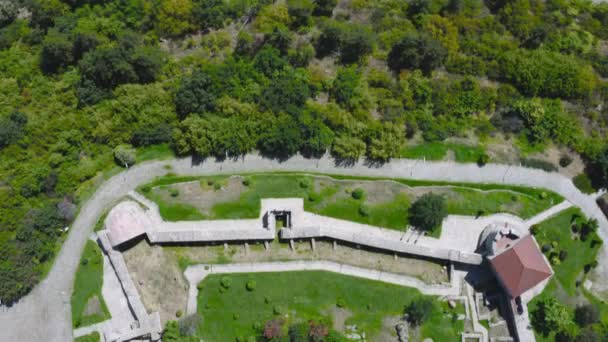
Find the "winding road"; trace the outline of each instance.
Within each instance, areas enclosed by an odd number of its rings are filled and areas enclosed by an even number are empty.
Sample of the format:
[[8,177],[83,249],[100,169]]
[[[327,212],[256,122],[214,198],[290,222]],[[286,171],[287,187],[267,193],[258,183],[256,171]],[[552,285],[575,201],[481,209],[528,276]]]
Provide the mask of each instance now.
[[[579,207],[587,216],[598,219],[602,239],[608,241],[608,222],[597,205],[593,196],[581,193],[568,178],[559,174],[521,167],[490,164],[480,168],[475,164],[460,164],[452,162],[424,162],[420,160],[397,159],[378,167],[371,167],[362,162],[347,167],[337,166],[332,158],[326,157],[316,160],[306,159],[298,155],[282,162],[268,159],[252,154],[240,159],[219,162],[208,160],[195,165],[190,158],[148,162],[141,164],[114,176],[102,184],[91,198],[83,205],[55,262],[47,277],[29,294],[10,308],[0,307],[0,341],[72,341],[72,333],[70,300],[75,272],[78,266],[82,250],[96,223],[106,209],[139,185],[170,172],[181,176],[273,171],[296,171],[365,176],[374,176],[442,181],[507,184],[547,188],[560,194],[575,206]],[[594,272],[600,275],[593,285],[594,292],[608,290],[608,250],[604,243],[599,258],[600,264]]]

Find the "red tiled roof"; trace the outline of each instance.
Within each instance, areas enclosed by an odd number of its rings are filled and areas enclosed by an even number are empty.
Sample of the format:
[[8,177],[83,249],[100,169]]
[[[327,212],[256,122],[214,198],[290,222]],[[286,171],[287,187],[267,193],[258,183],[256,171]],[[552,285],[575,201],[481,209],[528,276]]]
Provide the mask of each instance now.
[[490,259],[490,263],[506,291],[513,298],[517,297],[549,277],[554,273],[539,249],[532,235],[527,235],[519,240],[509,249]]

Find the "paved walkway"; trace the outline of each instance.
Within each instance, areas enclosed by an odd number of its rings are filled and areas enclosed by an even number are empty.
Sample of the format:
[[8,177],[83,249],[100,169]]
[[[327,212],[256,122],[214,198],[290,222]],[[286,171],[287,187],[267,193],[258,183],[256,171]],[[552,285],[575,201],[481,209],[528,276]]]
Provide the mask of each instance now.
[[416,278],[408,276],[348,265],[327,261],[290,261],[284,262],[239,263],[222,265],[206,265],[204,264],[189,266],[184,273],[189,283],[189,289],[187,309],[187,314],[193,314],[197,312],[197,304],[198,290],[197,285],[210,274],[247,273],[279,272],[294,271],[327,271],[362,278],[369,279],[402,286],[416,288],[424,294],[442,296],[457,296],[460,294],[462,281],[465,273],[461,271],[453,270],[450,284],[436,285],[427,284]]
[[531,226],[539,223],[555,215],[556,215],[562,211],[567,209],[573,206],[572,203],[566,200],[544,211],[525,221],[526,226],[530,227]]
[[[568,178],[562,175],[523,167],[489,164],[481,168],[474,164],[460,164],[453,162],[425,162],[417,160],[396,160],[378,167],[368,167],[361,161],[347,168],[336,165],[333,159],[326,157],[313,161],[297,156],[283,162],[263,158],[257,155],[249,155],[241,159],[218,162],[208,160],[200,164],[194,164],[190,158],[143,163],[113,177],[101,185],[95,193],[82,207],[56,260],[47,277],[28,295],[8,310],[0,310],[0,341],[70,341],[72,336],[70,300],[74,277],[83,248],[97,221],[106,209],[137,186],[169,172],[179,175],[196,175],[227,174],[243,172],[296,171],[368,176],[405,178],[423,180],[507,184],[547,188],[560,194],[584,212],[586,216],[596,218],[600,226],[599,235],[608,242],[608,222],[595,202],[594,197],[581,193]],[[593,282],[593,290],[598,291],[608,290],[608,244],[603,244],[598,260],[601,264],[593,271],[602,275]]]

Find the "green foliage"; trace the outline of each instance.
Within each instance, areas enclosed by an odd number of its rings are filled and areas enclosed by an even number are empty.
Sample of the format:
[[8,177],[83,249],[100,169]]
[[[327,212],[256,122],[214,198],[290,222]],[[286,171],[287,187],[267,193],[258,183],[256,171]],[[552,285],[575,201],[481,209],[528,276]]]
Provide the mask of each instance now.
[[431,299],[422,297],[423,298],[418,298],[410,302],[405,308],[405,313],[409,322],[414,326],[418,326],[424,323],[428,320],[432,313],[434,309],[434,304]]
[[351,196],[355,199],[362,199],[365,194],[365,193],[364,189],[360,188],[357,188],[352,191]]
[[232,283],[232,279],[230,277],[226,276],[222,277],[222,278],[220,283],[223,288],[228,289],[231,287]]
[[590,325],[599,322],[600,318],[600,313],[598,307],[592,304],[581,305],[577,306],[574,312],[574,320],[578,325],[582,327]]
[[216,99],[216,95],[213,89],[213,84],[211,78],[205,72],[198,70],[191,75],[183,78],[177,91],[175,97],[175,104],[178,115],[183,118],[192,113],[204,113],[214,109]]
[[443,65],[447,56],[447,50],[443,47],[439,41],[426,34],[414,34],[410,33],[393,46],[388,56],[388,64],[390,68],[397,72],[404,68],[411,69],[420,69],[427,75],[433,70]]
[[321,33],[316,44],[316,49],[319,56],[326,56],[338,51],[342,63],[347,64],[354,63],[360,60],[372,52],[374,45],[374,34],[368,27],[360,25],[343,23],[332,20],[328,20],[321,27]]
[[545,298],[536,305],[535,310],[531,314],[531,319],[535,330],[539,331],[546,335],[552,331],[562,331],[570,324],[571,318],[567,308],[562,305],[556,298],[551,297],[549,298]]
[[586,173],[582,173],[577,175],[572,179],[572,181],[577,188],[584,193],[588,194],[595,193],[596,189],[594,188],[590,179]]
[[256,287],[256,283],[255,280],[251,280],[246,283],[246,289],[249,291],[254,291]]
[[504,54],[498,62],[500,75],[504,80],[513,84],[524,94],[530,96],[558,97],[567,98],[583,98],[589,96],[595,87],[596,77],[590,66],[579,61],[573,57],[543,50],[530,50],[518,49]]
[[58,72],[60,69],[64,68],[72,63],[73,59],[72,50],[73,52],[73,44],[65,34],[61,34],[53,29],[45,37],[42,46],[40,66],[43,72],[50,74]]
[[313,12],[315,5],[312,0],[288,0],[287,3],[288,8],[288,12],[292,19],[291,25],[296,28],[303,26],[308,26],[310,23],[311,16]]
[[355,67],[349,67],[345,68],[341,68],[332,83],[332,86],[329,93],[330,97],[343,107],[347,109],[352,110],[359,108],[364,108],[368,107],[368,100],[366,97],[366,88],[361,76],[361,72]]
[[18,112],[14,112],[9,115],[5,117],[0,117],[0,149],[13,143],[17,142],[23,135],[23,131],[27,123],[27,117],[22,113]]
[[550,162],[538,159],[530,158],[522,158],[521,161],[521,165],[527,167],[539,169],[549,172],[557,172],[558,170],[557,166],[556,166]]
[[410,208],[410,214],[409,219],[411,224],[418,228],[429,231],[434,229],[440,225],[442,221],[447,215],[447,207],[443,196],[431,193],[427,193],[416,200]]
[[114,150],[114,157],[118,165],[127,167],[133,165],[136,161],[136,151],[131,146],[127,145],[118,145]]

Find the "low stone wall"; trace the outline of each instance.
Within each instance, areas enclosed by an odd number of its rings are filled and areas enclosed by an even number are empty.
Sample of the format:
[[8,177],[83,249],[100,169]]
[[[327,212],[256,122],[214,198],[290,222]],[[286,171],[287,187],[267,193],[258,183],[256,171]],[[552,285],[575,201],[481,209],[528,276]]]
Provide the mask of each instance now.
[[159,341],[162,328],[158,311],[149,315],[142,302],[138,292],[131,278],[127,267],[121,253],[113,249],[107,235],[105,230],[98,233],[98,238],[105,253],[107,254],[113,269],[116,273],[128,302],[129,307],[137,320],[137,326],[126,332],[120,332],[117,336],[114,331],[108,332],[104,332],[104,337],[106,341],[127,341],[141,337],[148,337],[153,341]]

